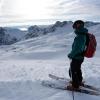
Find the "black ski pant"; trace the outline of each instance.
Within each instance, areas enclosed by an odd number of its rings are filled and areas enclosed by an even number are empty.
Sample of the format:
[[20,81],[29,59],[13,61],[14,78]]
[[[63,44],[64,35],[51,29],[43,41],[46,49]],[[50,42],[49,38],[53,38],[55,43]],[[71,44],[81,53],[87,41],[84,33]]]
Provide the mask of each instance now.
[[82,82],[82,78],[83,80],[82,76],[81,65],[84,59],[76,60],[78,59],[72,59],[71,63],[70,64],[69,75],[72,80],[72,86],[76,88],[78,88]]

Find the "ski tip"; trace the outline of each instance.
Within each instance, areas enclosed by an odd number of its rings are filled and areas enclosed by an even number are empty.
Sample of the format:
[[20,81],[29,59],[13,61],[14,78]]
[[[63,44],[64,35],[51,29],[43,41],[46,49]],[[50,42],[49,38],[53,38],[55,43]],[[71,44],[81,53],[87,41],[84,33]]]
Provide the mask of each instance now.
[[48,74],[48,76],[52,76],[51,77],[56,75],[51,74]]
[[56,79],[58,78],[54,75],[50,74],[47,75],[51,78],[56,78]]
[[52,74],[48,74],[48,76],[52,76]]

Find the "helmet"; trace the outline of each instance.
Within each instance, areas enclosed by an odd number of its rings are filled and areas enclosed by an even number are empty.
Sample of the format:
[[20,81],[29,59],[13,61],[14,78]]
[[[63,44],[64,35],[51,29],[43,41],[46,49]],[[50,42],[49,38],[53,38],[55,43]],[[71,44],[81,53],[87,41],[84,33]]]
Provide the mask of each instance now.
[[84,22],[82,20],[78,20],[73,23],[73,28],[75,29],[84,27]]

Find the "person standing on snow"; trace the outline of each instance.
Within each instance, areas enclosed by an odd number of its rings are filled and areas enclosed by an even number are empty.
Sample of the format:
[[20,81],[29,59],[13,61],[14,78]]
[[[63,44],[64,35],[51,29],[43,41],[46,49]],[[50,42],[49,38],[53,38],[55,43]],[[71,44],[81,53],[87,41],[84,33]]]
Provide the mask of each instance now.
[[81,64],[83,63],[84,59],[84,51],[86,44],[86,37],[87,39],[86,34],[88,33],[88,29],[84,28],[84,22],[82,20],[78,20],[74,22],[73,25],[73,29],[76,31],[74,31],[76,35],[76,36],[72,45],[72,49],[70,53],[68,54],[68,58],[72,60],[71,61],[69,71],[69,75],[72,80],[72,87],[75,88],[79,88],[80,85],[82,85],[82,80],[83,80],[81,68]]

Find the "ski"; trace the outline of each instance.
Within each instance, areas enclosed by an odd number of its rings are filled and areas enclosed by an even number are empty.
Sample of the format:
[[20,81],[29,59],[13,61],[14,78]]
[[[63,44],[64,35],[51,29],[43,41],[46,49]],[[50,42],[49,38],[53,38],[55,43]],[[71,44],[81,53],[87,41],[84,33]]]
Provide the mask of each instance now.
[[[67,82],[72,83],[69,81],[71,80],[63,77],[61,77],[51,74],[49,74],[49,77],[56,80],[63,81],[69,83]],[[93,86],[89,85],[85,83],[83,83],[85,84],[80,86],[82,87],[96,91],[100,92],[100,88],[97,88]]]
[[81,88],[73,90],[74,89],[67,88],[67,85],[61,84],[63,85],[59,85],[56,83],[54,83],[48,80],[44,80],[44,82],[43,80],[41,84],[46,87],[51,88],[62,90],[66,90],[71,91],[82,93],[91,95],[100,96],[100,92],[99,94],[98,92],[85,89]]
[[100,93],[93,91],[80,88],[78,89],[73,90],[73,89],[67,87],[66,90],[78,92],[87,94],[99,96],[100,94]]

